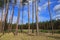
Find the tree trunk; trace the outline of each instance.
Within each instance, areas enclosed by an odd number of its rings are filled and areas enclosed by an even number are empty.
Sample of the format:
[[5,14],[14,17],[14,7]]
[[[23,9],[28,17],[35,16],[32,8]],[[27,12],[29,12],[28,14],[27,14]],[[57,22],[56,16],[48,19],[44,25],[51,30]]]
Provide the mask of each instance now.
[[1,24],[2,22],[1,27],[1,32],[3,32],[3,7],[2,9],[1,20]]
[[16,36],[18,32],[18,28],[20,16],[20,6],[19,4],[18,13],[17,21],[16,30],[15,34]]
[[22,3],[22,24],[21,31],[22,33],[23,25],[23,17],[24,9],[24,5]]
[[12,25],[14,13],[14,8],[15,4],[13,2],[12,7],[13,5],[12,13],[10,17],[8,29],[8,30],[10,33],[12,29]]
[[30,7],[28,2],[28,34],[30,34]]
[[34,33],[34,23],[33,25],[34,19],[34,0],[32,3],[32,25],[33,23],[32,29],[32,33]]
[[39,35],[39,31],[38,22],[38,9],[37,0],[35,0],[35,5],[36,9],[35,7],[36,19],[36,29],[37,27],[36,31],[36,35]]
[[50,11],[50,0],[48,0],[48,7],[50,18],[52,30],[52,35],[53,33],[53,26],[52,19],[52,15]]
[[[9,4],[9,0],[7,0],[6,8],[6,12],[4,16],[4,20],[3,31],[5,31],[6,30],[7,22],[8,10]],[[4,32],[3,33],[4,35]]]

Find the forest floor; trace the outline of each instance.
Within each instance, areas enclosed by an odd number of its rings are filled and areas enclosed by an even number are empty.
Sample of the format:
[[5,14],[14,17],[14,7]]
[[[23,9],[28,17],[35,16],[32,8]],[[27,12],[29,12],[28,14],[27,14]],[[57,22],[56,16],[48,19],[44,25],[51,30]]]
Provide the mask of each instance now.
[[53,34],[53,35],[50,33],[43,33],[41,31],[37,37],[35,33],[32,34],[31,32],[30,34],[24,33],[18,33],[18,35],[14,35],[11,31],[11,33],[5,33],[4,36],[1,32],[0,35],[0,40],[60,40],[60,34]]

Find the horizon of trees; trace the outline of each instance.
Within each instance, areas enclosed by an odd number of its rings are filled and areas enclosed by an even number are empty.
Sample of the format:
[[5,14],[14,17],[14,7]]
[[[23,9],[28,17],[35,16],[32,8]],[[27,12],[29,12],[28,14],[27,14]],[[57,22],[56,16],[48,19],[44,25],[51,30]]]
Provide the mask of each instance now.
[[[39,28],[40,29],[51,30],[52,28],[50,24],[50,21],[47,21],[43,22],[38,22]],[[52,20],[52,21],[54,25],[53,24],[53,29],[60,29],[60,20]],[[25,24],[21,25],[23,24],[18,25],[18,29],[22,29],[21,28],[23,25],[23,29],[28,29],[28,23]],[[30,29],[33,29],[31,28],[36,29],[36,21],[35,23],[31,24],[33,23],[30,23]],[[15,29],[16,25],[16,23],[14,24],[12,24],[12,29]],[[8,27],[7,25],[6,29],[7,31]],[[7,23],[8,24],[9,26],[9,23]],[[0,21],[0,23],[1,23],[1,22]]]

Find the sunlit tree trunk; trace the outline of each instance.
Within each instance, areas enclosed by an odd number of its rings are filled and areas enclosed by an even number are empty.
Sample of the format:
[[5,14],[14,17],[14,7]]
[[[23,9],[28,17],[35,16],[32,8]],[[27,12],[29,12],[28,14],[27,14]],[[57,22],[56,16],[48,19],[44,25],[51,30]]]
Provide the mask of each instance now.
[[18,12],[17,23],[16,22],[17,26],[16,24],[16,30],[15,35],[17,35],[18,31],[19,22],[20,16],[20,6],[19,4]]
[[33,25],[34,21],[34,1],[32,1],[32,25],[33,23],[32,29],[32,33],[34,33],[34,23]]
[[16,3],[16,0],[14,0],[13,4],[12,5],[12,13],[10,17],[8,29],[9,32],[13,31],[12,30],[12,25],[14,13],[14,7]]
[[37,0],[35,0],[35,7],[36,19],[36,29],[37,27],[36,31],[36,35],[39,35],[39,31],[38,22],[38,9]]
[[30,6],[28,1],[28,34],[30,34]]
[[23,30],[23,22],[24,10],[24,6],[21,2],[22,10],[22,22],[21,33]]
[[52,35],[53,33],[53,26],[52,19],[52,15],[50,9],[50,0],[48,0],[48,7],[50,18],[51,24],[50,22],[52,29]]
[[23,25],[23,18],[24,8],[22,4],[22,22],[21,31],[22,33]]
[[12,29],[12,25],[14,13],[14,9],[15,3],[12,4],[13,9],[12,7],[12,13],[10,17],[9,24],[8,29],[10,33]]
[[14,12],[14,5],[13,3],[12,15],[10,17],[8,29],[9,33],[11,31],[12,25],[13,18]]
[[8,11],[9,4],[9,0],[7,0],[6,8],[5,12],[6,10],[4,17],[4,24],[3,29],[3,33],[4,35],[4,30],[6,30],[7,21]]

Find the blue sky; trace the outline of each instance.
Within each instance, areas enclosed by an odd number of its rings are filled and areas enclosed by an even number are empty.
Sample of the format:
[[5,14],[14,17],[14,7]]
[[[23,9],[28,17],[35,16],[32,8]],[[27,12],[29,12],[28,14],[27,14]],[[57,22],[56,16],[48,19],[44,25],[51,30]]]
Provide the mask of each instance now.
[[[48,12],[48,3],[47,2],[48,0],[40,0],[40,3],[38,3],[38,9],[39,11],[38,11],[38,20],[39,22],[48,21],[50,20],[49,12]],[[52,19],[55,19],[56,18],[56,13],[60,13],[60,10],[58,10],[58,9],[60,9],[60,0],[50,0],[50,9],[52,14]],[[13,23],[16,23],[17,20],[17,14],[18,14],[18,6],[19,6],[19,0],[17,0],[17,3],[14,9],[14,18],[13,18]],[[28,23],[28,12],[27,11],[28,11],[28,8],[27,5],[26,6],[24,6],[24,18],[23,21],[24,21],[24,24]],[[30,23],[32,23],[32,2],[30,2]],[[8,14],[8,22],[10,18],[10,16],[12,12],[12,4],[9,5],[9,14]],[[19,24],[23,23],[21,21],[22,21],[22,7],[20,7],[20,20],[19,20],[20,21]],[[35,16],[34,16],[34,22],[37,21],[35,20]],[[58,11],[56,11],[57,9]],[[35,15],[35,14],[34,14]]]
[[[41,0],[39,4],[38,2],[38,10],[39,8],[38,16],[39,20],[38,18],[39,22],[50,20],[50,18],[48,10],[48,5],[47,1],[49,0]],[[52,15],[53,20],[55,15],[56,17],[56,14],[54,13],[56,13],[54,9],[55,6],[60,4],[60,1],[59,3],[60,0],[54,0],[50,0],[50,7]],[[16,23],[18,11],[19,0],[16,2],[18,2],[14,9],[14,14],[13,23]],[[28,11],[27,13],[28,9],[27,5],[25,6],[24,7],[24,17],[23,21],[24,19],[24,24],[28,22]],[[30,2],[30,23],[32,23],[32,2]],[[20,22],[19,22],[21,25],[22,17],[22,8],[21,6],[20,13]],[[12,11],[12,5],[10,5],[10,9],[9,10],[11,9]],[[34,23],[35,21],[35,15],[34,17]]]

